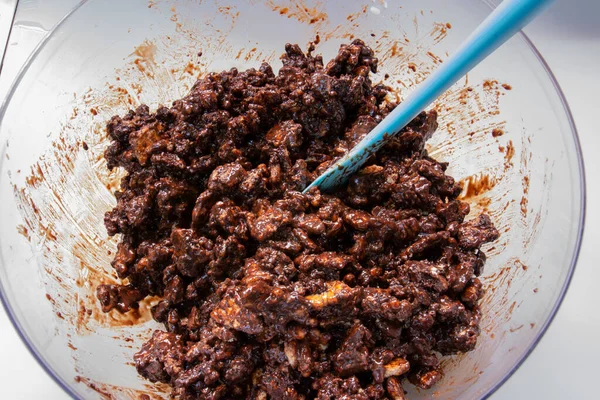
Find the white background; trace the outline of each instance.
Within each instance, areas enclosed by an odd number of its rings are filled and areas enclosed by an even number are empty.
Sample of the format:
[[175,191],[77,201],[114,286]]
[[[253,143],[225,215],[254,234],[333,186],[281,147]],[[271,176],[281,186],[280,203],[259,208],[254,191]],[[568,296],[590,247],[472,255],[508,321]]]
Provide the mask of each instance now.
[[[587,176],[587,214],[585,235],[575,274],[567,295],[553,323],[537,348],[516,373],[492,396],[492,400],[525,399],[598,399],[596,385],[600,368],[597,360],[600,355],[600,317],[597,286],[600,281],[600,209],[595,205],[600,204],[600,142],[598,123],[600,110],[600,0],[559,0],[553,7],[535,21],[525,30],[547,61],[562,87],[573,113],[582,145]],[[0,398],[13,400],[43,398],[47,400],[61,400],[69,398],[45,373],[32,357],[20,339],[0,306]],[[40,0],[22,0],[0,80],[0,98],[3,98],[13,78],[33,47],[77,0],[44,1]],[[30,22],[33,9],[37,9],[35,23]],[[38,17],[43,9],[43,19]]]

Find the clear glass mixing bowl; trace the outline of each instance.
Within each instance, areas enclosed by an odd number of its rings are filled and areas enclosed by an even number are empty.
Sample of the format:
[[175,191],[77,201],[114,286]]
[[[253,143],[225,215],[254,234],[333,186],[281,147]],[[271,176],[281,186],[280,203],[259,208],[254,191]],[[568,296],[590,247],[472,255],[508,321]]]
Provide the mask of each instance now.
[[[83,3],[55,28],[26,64],[1,111],[0,205],[1,297],[12,320],[37,360],[71,396],[83,398],[139,398],[143,393],[152,398],[166,397],[169,388],[154,386],[137,376],[131,356],[157,325],[148,316],[147,304],[136,317],[100,313],[93,293],[97,283],[115,280],[109,264],[117,246],[103,228],[103,213],[114,205],[113,191],[120,176],[107,173],[101,154],[107,142],[103,127],[107,119],[143,102],[154,108],[184,95],[197,76],[205,71],[256,66],[265,58],[278,67],[285,42],[306,44],[320,35],[317,51],[330,59],[340,44],[358,36],[374,47],[381,59],[377,79],[397,88],[401,98],[456,47],[490,11],[490,3],[476,0],[364,1],[247,0],[228,5],[217,0],[194,1],[90,0]],[[584,218],[584,182],[581,155],[573,121],[556,81],[538,53],[524,35],[518,35],[479,66],[437,103],[441,125],[428,147],[433,156],[451,163],[450,173],[465,182],[464,198],[470,202],[474,213],[486,209],[503,234],[498,242],[487,248],[483,329],[477,348],[469,354],[445,358],[447,376],[430,392],[411,391],[410,398],[469,399],[486,397],[502,384],[533,349],[555,314],[572,275],[579,248]]]

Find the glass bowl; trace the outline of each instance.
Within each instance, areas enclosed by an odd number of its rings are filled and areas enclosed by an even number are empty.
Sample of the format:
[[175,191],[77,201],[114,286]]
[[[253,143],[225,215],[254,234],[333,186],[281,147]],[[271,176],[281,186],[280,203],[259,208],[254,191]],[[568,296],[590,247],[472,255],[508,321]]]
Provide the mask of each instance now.
[[[376,79],[396,88],[400,99],[448,56],[490,11],[491,3],[475,0],[427,0],[396,2],[357,0],[345,1],[247,0],[228,5],[217,0],[194,1],[85,0],[50,33],[24,67],[1,110],[0,207],[1,297],[11,318],[29,349],[53,378],[74,398],[166,398],[169,388],[143,381],[132,366],[132,355],[157,325],[148,315],[149,299],[137,315],[102,314],[93,293],[97,284],[116,280],[110,264],[116,248],[115,240],[106,236],[102,215],[113,206],[120,173],[108,173],[101,155],[107,143],[104,125],[108,119],[144,102],[153,108],[182,96],[201,73],[213,70],[256,67],[265,59],[277,67],[286,42],[303,44],[320,39],[316,51],[329,60],[341,43],[361,37],[376,50],[381,62]],[[470,202],[473,214],[486,210],[503,234],[497,242],[487,247],[488,261],[483,276],[486,292],[483,307],[482,333],[477,348],[468,354],[444,358],[446,376],[433,390],[420,392],[408,386],[410,399],[474,399],[488,396],[514,372],[536,345],[550,323],[567,289],[578,254],[584,219],[584,177],[580,148],[571,115],[558,85],[544,61],[524,35],[519,34],[479,66],[434,104],[440,115],[440,127],[428,145],[431,156],[450,163],[450,174],[464,182],[463,198]]]

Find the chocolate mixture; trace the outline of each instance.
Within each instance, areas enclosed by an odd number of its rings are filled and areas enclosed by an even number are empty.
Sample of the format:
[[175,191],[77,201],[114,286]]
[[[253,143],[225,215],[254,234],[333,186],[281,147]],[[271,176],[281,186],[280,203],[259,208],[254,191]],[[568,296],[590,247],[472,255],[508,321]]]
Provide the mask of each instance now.
[[105,312],[115,309],[123,313],[138,307],[138,302],[148,296],[159,296],[162,300],[151,310],[155,320],[164,324],[134,357],[138,372],[151,381],[169,382],[180,399],[404,399],[404,379],[421,388],[430,388],[443,376],[438,356],[473,350],[479,334],[481,283],[478,279],[486,259],[479,246],[499,236],[486,214],[464,221],[470,207],[457,199],[462,187],[445,173],[447,165],[428,157],[423,145],[437,127],[435,111],[422,113],[376,154],[346,185],[333,193],[300,193],[310,182],[382,120],[397,105],[386,98],[389,88],[371,83],[370,75],[378,66],[372,50],[356,39],[324,67],[322,58],[288,44],[277,76],[266,62],[258,70],[214,72],[199,80],[186,97],[152,113],[144,105],[122,117],[114,116],[106,126],[112,142],[104,155],[110,168],[122,167],[128,172],[116,194],[117,206],[106,214],[105,222],[109,235],[122,234],[113,266],[124,285],[99,285],[97,295]]

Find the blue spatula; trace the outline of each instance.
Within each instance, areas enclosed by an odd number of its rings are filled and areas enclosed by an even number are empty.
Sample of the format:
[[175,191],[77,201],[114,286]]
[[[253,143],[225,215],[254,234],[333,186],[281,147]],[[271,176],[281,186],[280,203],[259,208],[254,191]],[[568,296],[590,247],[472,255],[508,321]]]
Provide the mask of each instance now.
[[399,105],[349,152],[340,159],[308,186],[307,191],[313,187],[318,187],[322,190],[331,189],[345,182],[349,176],[358,170],[367,159],[383,145],[388,138],[398,132],[437,98],[474,67],[521,29],[553,0],[504,0],[465,41],[455,53],[424,81]]

